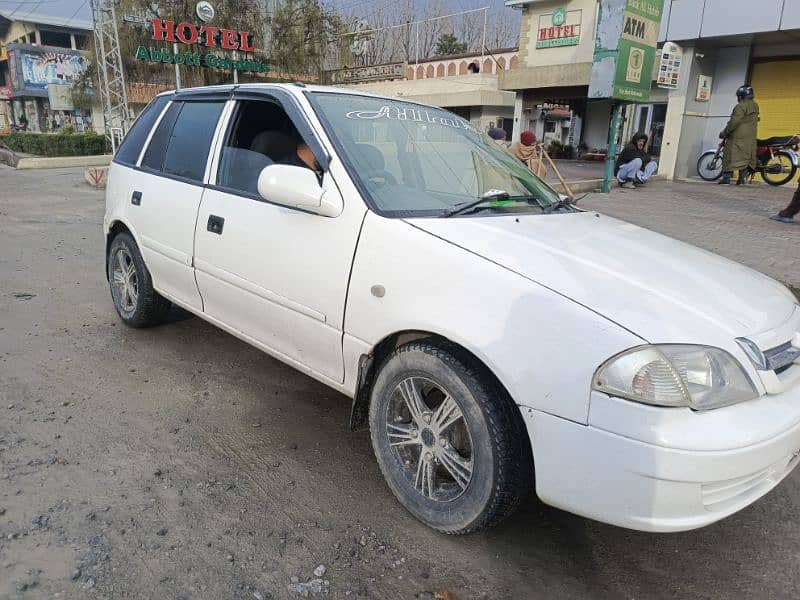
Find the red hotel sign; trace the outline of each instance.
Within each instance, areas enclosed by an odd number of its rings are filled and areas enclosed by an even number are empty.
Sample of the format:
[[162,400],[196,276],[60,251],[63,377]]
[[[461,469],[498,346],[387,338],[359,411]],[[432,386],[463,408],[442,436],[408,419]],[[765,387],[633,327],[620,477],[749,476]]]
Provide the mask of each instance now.
[[193,45],[199,43],[211,48],[220,48],[228,50],[240,50],[246,52],[256,52],[256,46],[250,42],[251,36],[249,32],[232,30],[205,25],[198,27],[191,23],[180,23],[176,24],[172,21],[156,18],[152,19],[153,32],[152,40]]
[[562,26],[553,26],[546,28],[541,28],[539,32],[539,40],[542,41],[577,37],[579,33],[578,29],[580,25],[564,25]]
[[568,10],[564,8],[557,8],[551,13],[540,15],[536,45],[537,49],[579,45],[580,42],[582,10]]

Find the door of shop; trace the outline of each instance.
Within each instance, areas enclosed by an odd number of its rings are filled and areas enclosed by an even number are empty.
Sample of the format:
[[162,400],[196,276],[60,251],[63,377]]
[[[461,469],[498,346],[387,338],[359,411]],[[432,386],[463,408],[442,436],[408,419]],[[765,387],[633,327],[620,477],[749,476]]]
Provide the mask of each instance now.
[[758,131],[758,137],[763,139],[775,136],[787,136],[800,132],[800,110],[798,110],[798,98],[800,98],[800,80],[796,75],[800,70],[800,59],[794,60],[784,60],[754,63],[752,70],[751,83],[755,91],[756,99],[760,106],[760,121]]

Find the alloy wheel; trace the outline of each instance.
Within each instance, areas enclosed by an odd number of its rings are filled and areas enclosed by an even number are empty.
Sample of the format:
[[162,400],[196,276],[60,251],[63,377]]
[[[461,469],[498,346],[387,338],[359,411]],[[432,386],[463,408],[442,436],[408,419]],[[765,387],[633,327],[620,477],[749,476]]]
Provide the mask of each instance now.
[[424,377],[407,377],[398,384],[393,393],[386,415],[386,430],[392,454],[409,482],[425,499],[440,502],[450,502],[462,495],[472,481],[473,467],[473,450],[470,432],[461,408],[451,394],[438,384]]
[[128,250],[124,248],[118,248],[114,255],[112,275],[114,285],[117,292],[115,295],[120,309],[126,313],[131,313],[136,310],[139,294],[138,278],[135,265],[133,258]]

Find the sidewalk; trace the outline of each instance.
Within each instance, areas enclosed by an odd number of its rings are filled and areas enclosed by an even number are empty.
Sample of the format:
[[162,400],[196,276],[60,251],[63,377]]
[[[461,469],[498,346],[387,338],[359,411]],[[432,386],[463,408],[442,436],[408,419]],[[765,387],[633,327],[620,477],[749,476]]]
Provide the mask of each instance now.
[[770,276],[789,286],[800,298],[800,224],[792,225],[777,223],[767,218],[787,205],[797,187],[795,182],[779,188],[758,184],[741,187],[702,183],[654,181],[645,187],[632,190],[621,190],[616,185],[610,195],[591,194],[579,202],[579,206],[616,217],[703,248],[749,266]]

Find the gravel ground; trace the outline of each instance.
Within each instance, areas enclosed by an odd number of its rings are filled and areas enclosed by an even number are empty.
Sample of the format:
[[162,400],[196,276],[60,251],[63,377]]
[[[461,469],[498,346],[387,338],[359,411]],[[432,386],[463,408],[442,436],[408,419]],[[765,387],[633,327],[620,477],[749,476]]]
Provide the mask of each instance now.
[[530,501],[514,518],[486,533],[456,538],[440,535],[422,526],[399,506],[384,483],[373,458],[367,432],[348,432],[349,400],[205,323],[177,310],[167,325],[146,331],[125,329],[115,317],[103,272],[102,195],[83,184],[80,170],[18,171],[0,168],[0,598],[334,598],[507,599],[552,598],[797,598],[800,593],[800,476],[796,473],[758,503],[726,521],[696,532],[668,535],[641,534],[599,524]]

